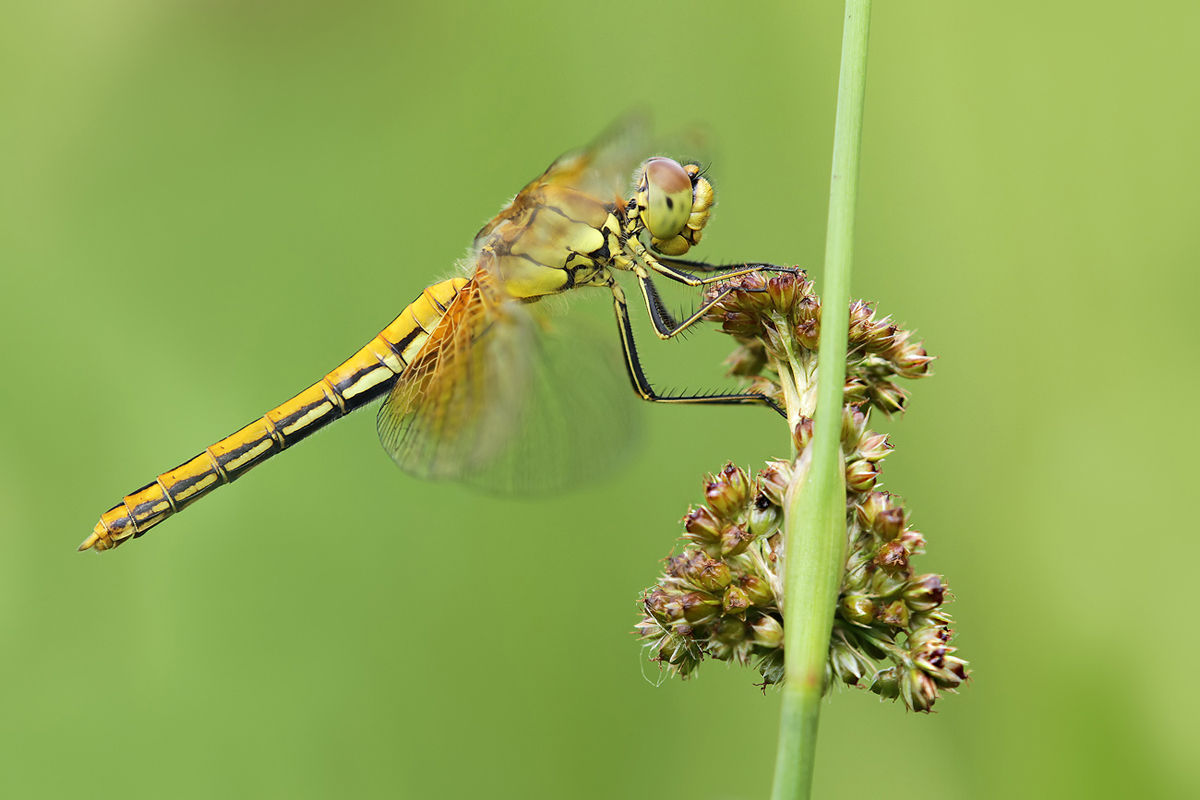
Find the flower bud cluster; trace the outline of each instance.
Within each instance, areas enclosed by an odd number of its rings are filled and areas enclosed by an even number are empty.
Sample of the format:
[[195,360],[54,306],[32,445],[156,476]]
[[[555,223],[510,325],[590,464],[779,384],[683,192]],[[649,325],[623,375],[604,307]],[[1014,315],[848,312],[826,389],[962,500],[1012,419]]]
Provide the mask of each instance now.
[[667,559],[663,576],[641,599],[643,615],[637,628],[653,659],[682,677],[688,677],[706,657],[764,668],[764,662],[776,661],[770,680],[782,678],[782,616],[777,599],[780,593],[780,578],[776,569],[781,541],[778,531],[782,517],[780,498],[791,478],[791,464],[777,461],[752,481],[744,470],[731,463],[714,475],[706,476],[704,488],[705,504],[691,509],[684,518],[683,551]]
[[[741,468],[729,463],[719,473],[705,477],[705,503],[684,515],[683,551],[667,560],[663,576],[641,599],[643,616],[636,628],[655,661],[686,679],[706,657],[757,667],[766,684],[781,682],[784,668],[782,597],[783,536],[779,533],[784,495],[794,476],[791,462],[770,462],[752,482]],[[836,679],[903,702],[915,711],[929,711],[942,691],[954,691],[967,677],[966,662],[954,655],[950,617],[942,607],[951,597],[941,576],[916,573],[910,561],[923,552],[924,537],[911,526],[900,498],[874,489],[847,492],[852,501],[848,516],[848,558],[832,633],[827,668],[827,688]],[[864,449],[848,450],[858,457],[848,462],[848,473],[883,446],[875,434],[862,428],[862,412],[847,409],[844,444],[856,438]]]
[[[791,274],[751,273],[708,288],[705,299],[717,301],[703,319],[720,323],[724,332],[733,336],[739,346],[727,360],[730,375],[751,381],[750,389],[780,400],[777,365],[788,360],[788,352],[811,373],[815,368],[822,307],[805,272],[799,270]],[[893,379],[929,376],[929,364],[933,359],[911,332],[900,328],[887,317],[877,320],[871,304],[856,300],[850,307],[845,395],[847,404],[872,406],[888,416],[905,408],[908,394]]]
[[[898,496],[872,489],[856,493],[848,487],[847,492],[851,503],[847,528],[847,563],[834,624],[827,682],[836,677],[849,685],[862,685],[885,698],[901,699],[909,709],[928,712],[942,691],[955,691],[967,678],[966,662],[953,654],[951,618],[942,606],[952,598],[943,578],[935,574],[918,574],[911,564],[912,558],[924,552],[925,538],[909,524],[907,512]],[[891,663],[885,668],[862,668],[866,660]]]
[[[954,654],[950,617],[942,606],[952,598],[942,577],[917,573],[911,561],[924,550],[924,536],[912,527],[901,499],[878,488],[881,461],[892,449],[887,436],[867,428],[872,407],[887,415],[904,408],[906,395],[891,379],[925,377],[931,357],[888,319],[876,320],[869,305],[856,301],[850,306],[849,355],[841,435],[847,494],[847,559],[831,636],[825,688],[837,680],[901,701],[910,709],[928,712],[943,691],[952,692],[968,678],[967,663]],[[797,460],[769,462],[753,481],[733,463],[705,480],[705,505],[692,508],[684,518],[683,551],[667,560],[665,573],[642,598],[643,615],[637,629],[654,659],[677,675],[690,676],[705,657],[755,666],[768,684],[782,681],[784,668],[782,508],[790,485],[803,477],[800,468],[813,436],[812,410],[803,408],[808,387],[797,379],[793,399],[800,397],[800,413],[789,414]],[[752,273],[710,290],[718,301],[707,318],[717,320],[740,344],[730,361],[732,373],[757,382],[755,390],[783,399],[779,365],[804,380],[815,373],[821,306],[803,272],[770,276]]]

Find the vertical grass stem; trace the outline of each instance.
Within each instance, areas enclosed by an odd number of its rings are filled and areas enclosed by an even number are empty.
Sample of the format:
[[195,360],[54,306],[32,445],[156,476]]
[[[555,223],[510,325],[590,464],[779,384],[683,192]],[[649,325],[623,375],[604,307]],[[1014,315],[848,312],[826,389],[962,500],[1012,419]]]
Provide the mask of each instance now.
[[866,70],[870,0],[847,0],[839,82],[821,316],[817,398],[811,461],[803,477],[794,484],[785,504],[786,557],[784,622],[786,665],[773,800],[810,798],[819,716],[832,625],[843,570],[846,529],[845,472],[840,442],[848,326],[853,235]]

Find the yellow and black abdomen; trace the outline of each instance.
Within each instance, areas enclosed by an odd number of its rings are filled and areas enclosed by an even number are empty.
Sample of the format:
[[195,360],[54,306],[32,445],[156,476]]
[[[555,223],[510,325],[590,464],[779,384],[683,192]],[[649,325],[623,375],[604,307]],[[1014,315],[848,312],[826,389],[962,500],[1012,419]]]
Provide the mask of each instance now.
[[430,286],[370,343],[315,384],[237,432],[213,444],[191,460],[158,476],[156,480],[125,497],[122,502],[102,515],[93,532],[78,549],[109,549],[143,533],[223,484],[227,484],[259,464],[329,424],[386,393],[423,348],[427,339],[467,281],[458,277]]

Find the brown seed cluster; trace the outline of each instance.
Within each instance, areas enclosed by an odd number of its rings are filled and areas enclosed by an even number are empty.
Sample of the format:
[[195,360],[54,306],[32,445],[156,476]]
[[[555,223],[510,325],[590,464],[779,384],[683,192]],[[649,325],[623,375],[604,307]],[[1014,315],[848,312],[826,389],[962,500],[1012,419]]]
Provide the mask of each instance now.
[[[875,489],[880,466],[863,457],[861,466],[850,460],[847,466],[847,562],[833,628],[827,683],[836,677],[849,685],[861,685],[886,698],[901,698],[907,707],[917,711],[929,711],[942,690],[953,692],[967,677],[966,662],[954,655],[950,616],[942,606],[951,599],[945,582],[937,574],[917,574],[910,561],[924,551],[924,536],[909,524],[908,514],[900,497]],[[847,410],[843,420],[843,451],[859,455],[874,450],[878,435],[866,429],[866,415],[857,410]],[[872,476],[855,486],[851,473]],[[859,449],[848,447],[847,432],[860,443]],[[875,662],[889,664],[882,669]]]
[[[805,272],[769,276],[757,271],[707,289],[706,299],[718,299],[704,319],[722,324],[721,329],[738,341],[738,347],[726,361],[731,375],[750,380],[752,389],[782,400],[778,383],[780,363],[787,363],[789,351],[808,375],[814,374],[820,330],[821,305]],[[845,396],[847,405],[869,405],[888,416],[904,410],[908,395],[893,379],[898,378],[919,378],[929,375],[929,364],[933,359],[911,332],[900,328],[888,317],[877,319],[871,304],[856,300],[850,308]],[[809,406],[805,416],[813,415]]]
[[[753,482],[742,469],[730,463],[714,475],[705,476],[705,504],[691,509],[684,518],[684,551],[667,559],[664,576],[642,598],[644,617],[636,628],[652,651],[652,658],[685,678],[707,657],[756,666],[778,678],[782,672],[768,666],[782,651],[782,617],[777,598],[781,589],[776,567],[783,539],[778,532],[782,516],[779,489],[786,481],[773,470],[766,470]],[[783,462],[779,467],[790,474],[790,466]]]
[[[846,464],[847,520],[847,561],[831,638],[826,687],[836,678],[889,698],[899,698],[912,710],[929,711],[942,691],[954,691],[967,677],[966,662],[954,655],[950,617],[942,606],[952,598],[941,576],[915,573],[911,561],[924,550],[924,536],[911,526],[901,498],[877,489],[882,460],[892,449],[885,435],[867,428],[872,407],[887,415],[904,409],[906,394],[892,379],[925,377],[931,359],[918,342],[887,319],[876,320],[868,304],[852,303],[846,386],[841,441]],[[668,559],[664,574],[642,598],[643,616],[637,628],[653,659],[674,673],[687,678],[706,657],[755,666],[767,684],[782,681],[784,667],[782,597],[783,497],[800,471],[796,467],[812,440],[812,407],[788,416],[798,420],[792,432],[797,459],[771,462],[752,480],[733,463],[705,479],[705,502],[684,516],[683,552]],[[821,305],[803,273],[768,276],[755,272],[709,291],[720,298],[709,316],[739,342],[730,361],[731,373],[751,381],[754,389],[784,400],[779,373],[785,369],[797,384],[792,399],[803,401],[815,381]]]

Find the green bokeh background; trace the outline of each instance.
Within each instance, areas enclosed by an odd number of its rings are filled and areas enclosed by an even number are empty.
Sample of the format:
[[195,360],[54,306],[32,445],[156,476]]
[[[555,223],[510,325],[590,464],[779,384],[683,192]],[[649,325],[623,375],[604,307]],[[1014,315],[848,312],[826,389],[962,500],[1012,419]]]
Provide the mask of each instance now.
[[[706,125],[720,204],[701,256],[821,265],[841,21],[841,3],[401,4],[99,0],[4,5],[0,39],[0,467],[0,795],[7,797],[765,797],[773,766],[779,695],[756,690],[752,672],[707,664],[696,682],[661,684],[630,635],[638,592],[650,583],[707,471],[730,459],[753,466],[787,448],[773,415],[750,409],[646,408],[646,445],[617,478],[576,494],[528,504],[420,482],[396,472],[376,443],[371,413],[354,416],[115,554],[74,553],[100,513],[130,491],[304,387],[369,339],[431,280],[448,276],[479,224],[562,150],[584,142],[630,107],[652,107],[661,131]],[[938,360],[936,378],[916,385],[908,417],[889,424],[898,450],[886,461],[886,488],[906,497],[930,548],[920,567],[947,575],[973,684],[922,717],[858,691],[835,691],[822,716],[817,796],[1062,797],[1182,797],[1199,792],[1194,574],[1194,414],[1198,234],[1200,5],[1166,1],[1141,14],[1119,3],[942,2],[877,3],[873,23],[853,290],[919,331]],[[704,331],[682,344],[646,344],[649,366],[667,384],[718,385],[724,338]]]

